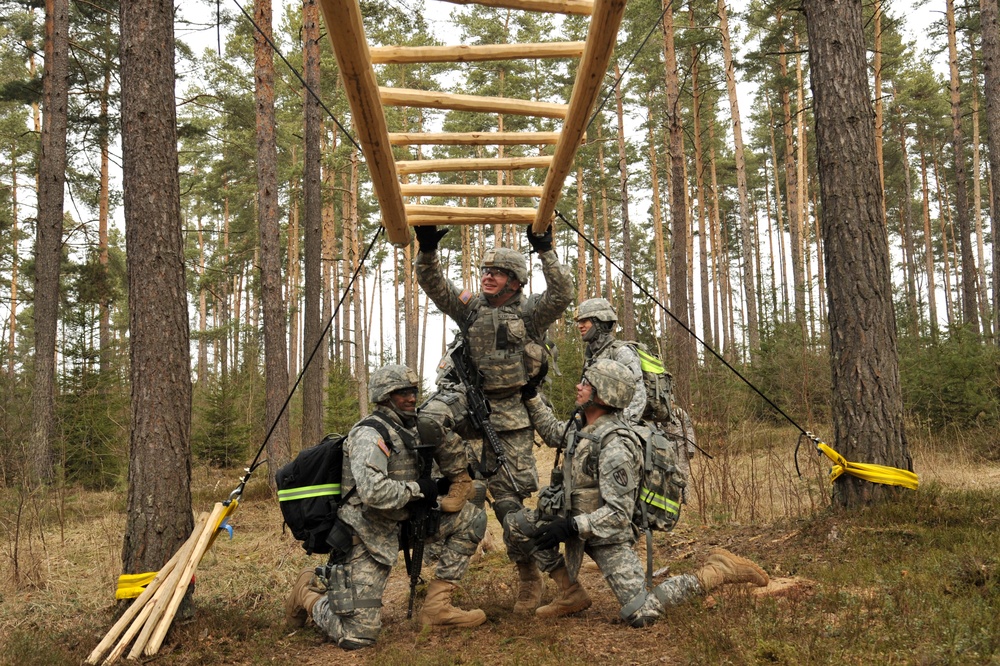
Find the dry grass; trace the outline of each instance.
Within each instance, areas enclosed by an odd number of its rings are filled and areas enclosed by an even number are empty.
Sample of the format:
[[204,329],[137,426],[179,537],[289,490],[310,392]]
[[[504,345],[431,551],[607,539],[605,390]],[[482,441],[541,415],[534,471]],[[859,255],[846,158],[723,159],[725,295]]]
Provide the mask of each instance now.
[[[482,628],[430,634],[405,618],[407,582],[401,565],[395,569],[386,592],[383,637],[373,650],[348,654],[325,642],[315,630],[285,631],[281,603],[298,569],[316,564],[281,527],[280,513],[257,479],[233,518],[234,540],[219,539],[198,570],[195,620],[172,629],[157,664],[343,664],[696,663],[997,663],[1000,646],[981,631],[999,635],[997,620],[985,610],[996,606],[999,519],[995,508],[1000,466],[982,463],[968,446],[923,439],[912,443],[915,466],[927,489],[901,496],[900,507],[844,514],[827,507],[826,463],[804,445],[798,459],[804,478],[797,477],[791,457],[794,434],[749,428],[703,444],[716,458],[696,460],[687,510],[674,533],[655,535],[655,567],[675,574],[693,570],[710,547],[720,545],[758,559],[774,576],[802,576],[815,582],[806,594],[764,599],[730,595],[669,610],[666,620],[647,630],[631,630],[617,621],[617,604],[598,572],[585,569],[581,579],[596,601],[591,609],[574,617],[543,623],[511,615],[517,579],[503,552],[491,552],[470,568],[459,603],[484,608],[490,620]],[[0,499],[2,558],[0,589],[0,664],[79,664],[113,622],[113,586],[120,571],[124,493],[57,493],[25,497],[6,489]],[[225,497],[236,482],[235,473],[200,468],[195,473],[195,504],[198,511]],[[552,451],[539,449],[539,468],[545,477],[551,467]],[[490,531],[499,538],[499,525],[491,518]],[[19,574],[12,573],[15,551]]]

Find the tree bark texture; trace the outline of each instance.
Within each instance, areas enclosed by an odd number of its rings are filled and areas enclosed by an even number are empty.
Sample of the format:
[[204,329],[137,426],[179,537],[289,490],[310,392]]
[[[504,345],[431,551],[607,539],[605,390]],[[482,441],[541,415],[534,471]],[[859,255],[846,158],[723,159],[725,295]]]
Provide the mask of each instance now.
[[191,396],[189,329],[180,207],[175,106],[173,3],[160,0],[127,0],[121,3],[121,52],[123,175],[130,319],[131,427],[126,530],[123,547],[123,570],[128,573],[158,570],[192,531],[190,438]]
[[957,225],[958,240],[961,257],[962,321],[977,334],[979,333],[979,318],[976,297],[976,271],[971,238],[971,226],[967,187],[967,174],[964,137],[962,126],[962,112],[960,96],[957,54],[957,40],[954,10],[954,0],[947,0],[947,10],[950,74],[950,83],[953,159],[955,179],[955,221]]
[[[811,79],[814,102],[825,262],[828,283],[835,448],[850,461],[877,463],[912,470],[904,429],[887,233],[882,220],[882,200],[874,142],[874,115],[868,85],[861,0],[805,0],[804,5],[807,22]],[[848,507],[882,498],[885,488],[844,474],[834,485],[834,501]]]
[[668,117],[671,179],[670,183],[671,237],[670,278],[670,308],[678,321],[671,321],[668,338],[669,342],[669,351],[673,356],[673,364],[676,393],[683,407],[690,404],[691,375],[695,364],[696,352],[693,339],[687,329],[690,321],[688,310],[688,290],[689,282],[687,256],[688,223],[683,146],[683,130],[679,91],[678,69],[674,37],[672,0],[662,0],[668,5],[663,20],[665,63],[666,110]]
[[[274,84],[275,74],[271,47],[260,33],[254,31],[258,207],[258,222],[260,245],[261,296],[263,313],[264,356],[265,374],[265,428],[273,428],[265,446],[269,471],[267,475],[269,486],[276,492],[274,473],[290,459],[289,415],[282,410],[288,386],[288,372],[285,327],[285,308],[282,296],[281,255],[277,193],[277,154],[275,138]],[[254,11],[256,24],[270,39],[272,20],[271,0],[256,0]]]
[[43,76],[43,118],[38,183],[38,206],[35,247],[34,314],[35,336],[35,364],[32,397],[32,431],[29,449],[29,468],[32,479],[41,482],[51,481],[54,475],[54,458],[52,444],[56,437],[55,392],[55,357],[59,296],[59,277],[62,242],[64,191],[66,165],[67,103],[69,80],[69,0],[45,0],[45,64]]
[[[619,156],[619,169],[622,218],[623,266],[626,276],[633,276],[631,242],[631,232],[628,208],[629,203],[627,157],[624,123],[624,116],[621,86],[621,75],[617,64],[615,64],[615,75],[616,83],[615,90],[617,121],[617,137]],[[623,277],[622,287],[623,295],[623,309],[621,326],[625,340],[637,340],[635,309],[633,291],[633,286],[626,277]]]
[[[304,201],[303,211],[304,243],[304,300],[303,307],[304,329],[302,350],[304,365],[320,339],[322,328],[320,313],[321,283],[322,217],[321,168],[321,128],[320,105],[307,89],[304,93],[304,170],[303,179]],[[317,357],[304,370],[302,389],[302,440],[304,445],[312,446],[320,441],[322,437],[324,379],[321,370],[321,359]],[[319,24],[319,7],[316,0],[305,0],[303,7],[304,78],[308,87],[318,92],[320,83]]]
[[[1000,26],[998,22],[998,8],[996,0],[980,0],[982,35],[982,58],[984,78],[984,93],[987,125],[989,170],[991,181],[992,212],[1000,215]],[[997,241],[1000,229],[995,215],[992,220],[993,254],[993,329],[996,333],[996,341],[1000,345],[1000,309],[997,305],[1000,286],[1000,245]]]
[[749,354],[751,361],[760,346],[756,283],[754,268],[754,249],[757,243],[757,233],[754,220],[750,214],[745,155],[736,87],[736,78],[733,60],[725,0],[718,0],[717,6],[720,20],[720,30],[723,49],[726,83],[733,126],[735,167],[740,219],[741,258],[746,307],[746,322],[749,346]]

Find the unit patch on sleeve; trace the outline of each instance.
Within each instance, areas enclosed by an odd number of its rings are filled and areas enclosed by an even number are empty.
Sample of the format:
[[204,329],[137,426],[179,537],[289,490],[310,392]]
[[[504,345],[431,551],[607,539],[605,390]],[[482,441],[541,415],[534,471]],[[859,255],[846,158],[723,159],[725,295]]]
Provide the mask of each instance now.
[[629,485],[629,476],[628,471],[624,468],[620,467],[612,473],[612,477],[615,483],[623,488],[627,488]]

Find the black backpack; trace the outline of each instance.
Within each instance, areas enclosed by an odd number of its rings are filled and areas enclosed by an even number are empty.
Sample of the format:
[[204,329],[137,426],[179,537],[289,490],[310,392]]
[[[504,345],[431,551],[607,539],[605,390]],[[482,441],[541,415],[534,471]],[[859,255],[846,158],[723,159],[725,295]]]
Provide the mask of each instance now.
[[[336,522],[338,507],[347,497],[341,498],[341,486],[343,459],[343,448],[346,436],[329,433],[318,445],[302,450],[294,460],[279,469],[275,477],[278,490],[279,505],[285,523],[307,553],[328,554],[332,548],[327,539]],[[390,441],[388,430],[382,421],[374,418],[367,418],[359,424],[375,428],[386,442]]]

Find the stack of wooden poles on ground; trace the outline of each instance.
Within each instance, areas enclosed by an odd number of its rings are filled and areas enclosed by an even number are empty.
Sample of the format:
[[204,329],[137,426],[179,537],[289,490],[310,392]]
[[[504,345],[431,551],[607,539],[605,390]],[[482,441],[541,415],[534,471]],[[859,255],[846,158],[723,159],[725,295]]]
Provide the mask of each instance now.
[[143,655],[151,656],[156,654],[163,642],[192,579],[195,570],[222,527],[222,523],[235,508],[237,503],[233,500],[227,504],[217,503],[211,513],[203,512],[198,518],[190,537],[161,569],[95,648],[86,660],[87,664],[112,664],[122,656],[131,643],[132,648],[126,657],[130,659],[136,659]]

